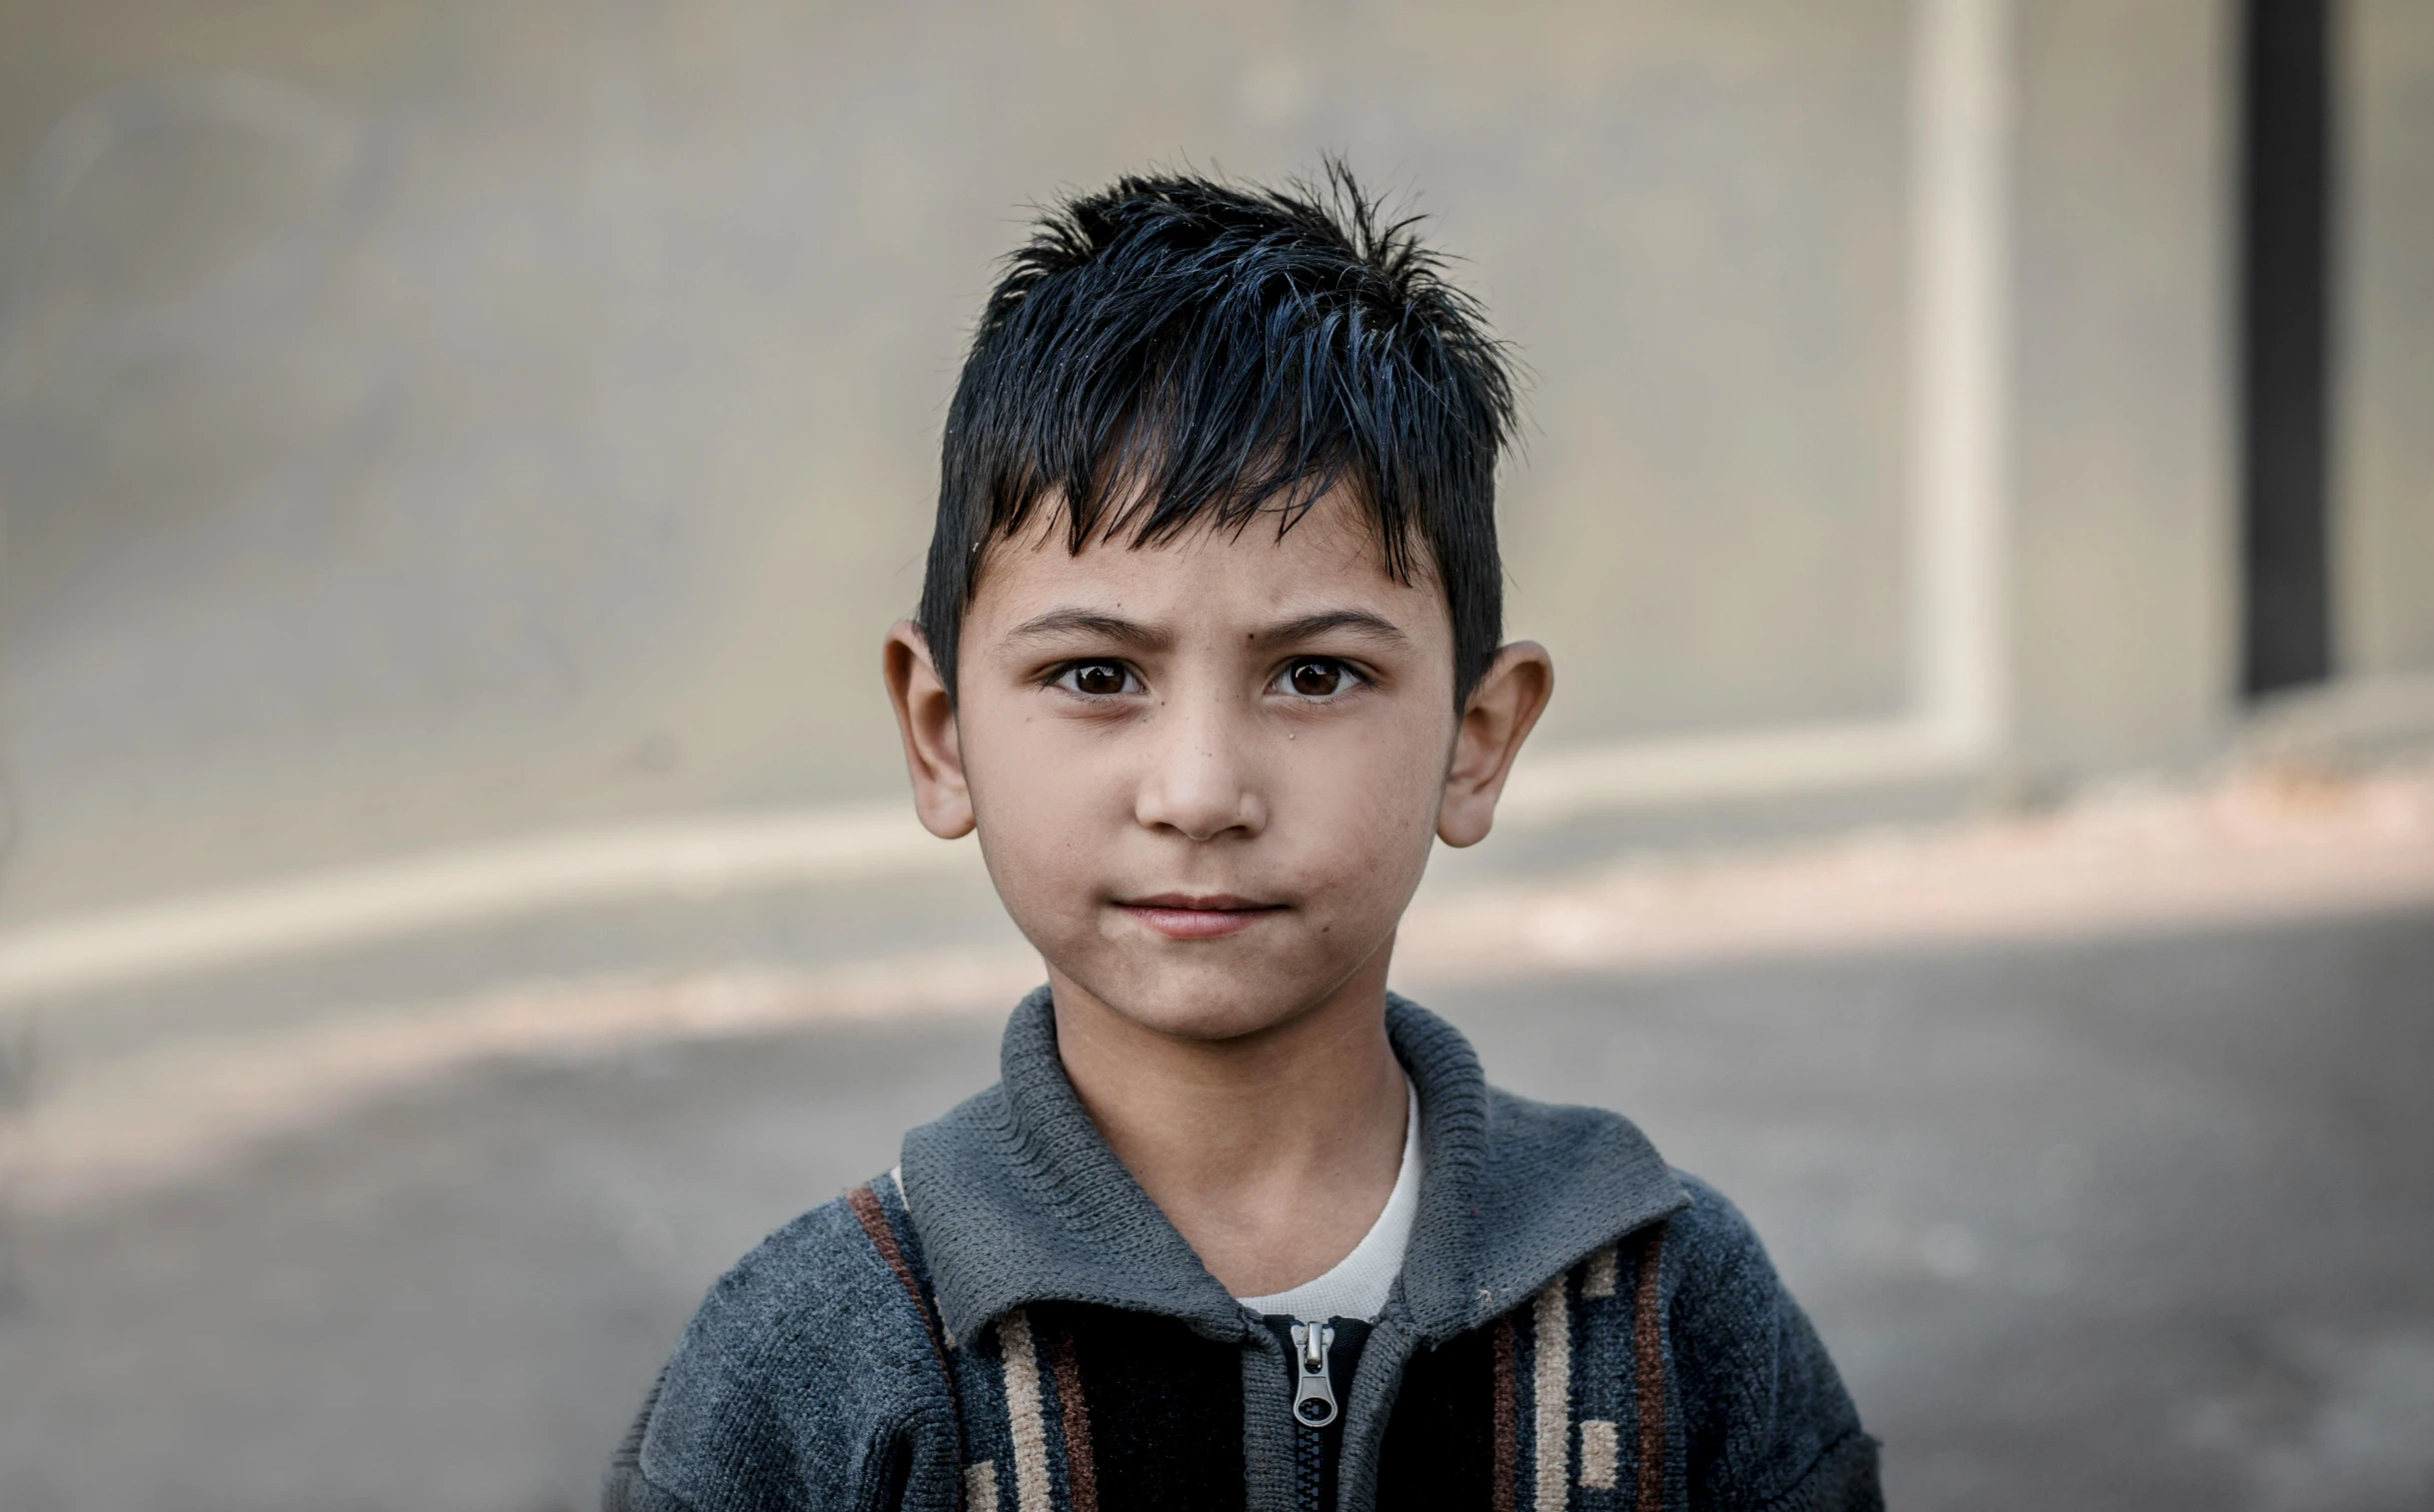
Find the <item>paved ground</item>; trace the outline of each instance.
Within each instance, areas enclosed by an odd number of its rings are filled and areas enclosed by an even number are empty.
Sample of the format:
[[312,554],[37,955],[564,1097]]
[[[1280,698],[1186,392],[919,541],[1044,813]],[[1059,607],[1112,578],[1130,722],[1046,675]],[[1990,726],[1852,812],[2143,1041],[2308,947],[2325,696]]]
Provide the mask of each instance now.
[[[1819,1321],[1887,1451],[1895,1502],[1909,1508],[2424,1508],[2434,1489],[2434,913],[2418,910],[2247,930],[1477,984],[1437,994],[1507,1085],[1630,1110],[1674,1158],[1737,1195]],[[0,1504],[16,1512],[398,1508],[527,1511],[588,1505],[596,1467],[705,1283],[764,1229],[891,1162],[898,1132],[990,1077],[997,1023],[977,1016],[823,1028],[459,1073],[274,1144],[209,1178],[113,1205],[19,1219],[5,1235],[10,1295],[0,1322]]]

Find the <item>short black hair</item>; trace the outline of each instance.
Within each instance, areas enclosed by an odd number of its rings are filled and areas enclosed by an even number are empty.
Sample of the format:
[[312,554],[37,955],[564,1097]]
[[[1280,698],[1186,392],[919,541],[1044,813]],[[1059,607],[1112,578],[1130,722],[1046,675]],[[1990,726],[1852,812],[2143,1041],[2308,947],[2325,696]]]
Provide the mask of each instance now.
[[1396,580],[1432,571],[1446,595],[1453,633],[1457,709],[1489,665],[1500,641],[1502,584],[1493,515],[1495,469],[1517,428],[1513,365],[1475,301],[1443,278],[1443,258],[1416,239],[1417,216],[1389,219],[1340,162],[1329,158],[1318,178],[1269,189],[1185,173],[1132,176],[1044,211],[1027,243],[1009,256],[980,322],[945,424],[939,506],[917,622],[952,697],[962,624],[989,543],[1020,531],[1045,499],[1064,509],[1070,549],[1078,553],[1096,536],[1142,546],[1170,541],[1197,522],[1238,531],[1271,509],[1280,535],[1339,483],[1361,502]]

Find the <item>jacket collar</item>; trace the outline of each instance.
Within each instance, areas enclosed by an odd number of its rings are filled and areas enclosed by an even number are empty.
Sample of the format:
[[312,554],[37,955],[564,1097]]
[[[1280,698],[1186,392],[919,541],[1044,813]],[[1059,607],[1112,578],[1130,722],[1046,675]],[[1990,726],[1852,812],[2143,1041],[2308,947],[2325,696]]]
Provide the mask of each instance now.
[[[1177,1317],[1212,1339],[1247,1338],[1258,1326],[1217,1280],[1111,1150],[1073,1091],[1059,1056],[1051,996],[1043,986],[1017,1007],[1004,1036],[1001,1083],[906,1137],[902,1167],[907,1200],[927,1254],[943,1320],[956,1337],[967,1338],[1011,1308],[1045,1300],[1078,1301]],[[1687,1198],[1661,1158],[1630,1122],[1603,1110],[1546,1106],[1492,1090],[1462,1034],[1429,1012],[1389,993],[1387,1033],[1420,1099],[1424,1178],[1396,1301],[1421,1339],[1435,1343],[1495,1317],[1606,1242],[1682,1206]]]

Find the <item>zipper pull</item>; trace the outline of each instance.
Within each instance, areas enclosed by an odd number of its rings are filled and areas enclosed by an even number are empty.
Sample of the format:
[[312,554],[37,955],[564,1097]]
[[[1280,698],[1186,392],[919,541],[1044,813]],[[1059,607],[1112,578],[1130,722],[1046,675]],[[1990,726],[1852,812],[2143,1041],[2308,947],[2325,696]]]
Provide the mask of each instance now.
[[1302,1425],[1311,1428],[1321,1428],[1336,1420],[1337,1406],[1328,1373],[1328,1354],[1336,1333],[1330,1324],[1313,1321],[1293,1323],[1291,1330],[1297,1365],[1297,1385],[1292,1407],[1293,1416]]

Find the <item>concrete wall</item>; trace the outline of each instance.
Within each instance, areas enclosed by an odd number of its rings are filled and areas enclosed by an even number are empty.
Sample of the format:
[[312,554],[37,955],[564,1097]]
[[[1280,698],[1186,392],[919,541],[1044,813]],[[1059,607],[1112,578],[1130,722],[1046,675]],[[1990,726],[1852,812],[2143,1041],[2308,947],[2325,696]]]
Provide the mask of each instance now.
[[2130,765],[2185,760],[2218,743],[2233,716],[2237,674],[2235,481],[2230,448],[2236,342],[2225,318],[2232,309],[2233,59],[2227,7],[2184,0],[2043,0],[2019,7],[2015,286],[2015,759],[2034,786]]
[[2349,0],[2341,58],[2350,88],[2340,142],[2346,158],[2338,256],[2343,297],[2337,331],[2340,430],[2336,444],[2336,657],[2345,669],[2371,676],[2434,675],[2434,9],[2416,0]]
[[[934,481],[936,433],[967,325],[1030,200],[1155,160],[1275,176],[1338,147],[1381,185],[1410,190],[1533,369],[1531,450],[1505,488],[1514,631],[1548,641],[1564,673],[1547,749],[1892,718],[1916,703],[1912,507],[1916,6],[1899,0],[1357,5],[624,5],[272,0],[0,0],[0,749],[17,824],[0,909],[20,918],[620,816],[891,797],[902,779],[875,675],[877,635],[913,602]],[[2187,758],[2219,741],[2230,720],[2226,22],[2212,0],[2038,0],[1999,6],[2011,95],[2004,592],[2005,766],[2057,776]],[[2422,661],[2433,632],[2390,543],[2427,540],[2422,427],[2383,418],[2352,436],[2349,553],[2361,661]],[[2374,201],[2428,160],[2420,71],[2379,59],[2359,170]],[[2422,314],[2424,196],[2373,221],[2354,254],[2362,297]],[[2423,409],[2422,343],[2356,344],[2373,415]],[[2423,38],[2423,17],[2402,3],[2360,8],[2372,27]]]

